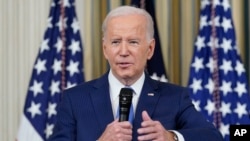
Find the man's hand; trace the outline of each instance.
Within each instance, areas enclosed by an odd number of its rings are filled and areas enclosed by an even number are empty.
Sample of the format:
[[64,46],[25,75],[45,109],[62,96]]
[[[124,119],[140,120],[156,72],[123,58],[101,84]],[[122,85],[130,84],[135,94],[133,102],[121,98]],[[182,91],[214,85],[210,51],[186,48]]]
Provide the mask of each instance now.
[[166,130],[159,121],[154,121],[151,119],[146,111],[144,111],[142,112],[142,116],[143,122],[141,124],[141,129],[140,127],[137,131],[139,135],[138,138],[139,141],[149,140],[160,141],[173,141],[173,137],[174,135],[173,133]]
[[132,139],[132,126],[129,121],[118,122],[118,119],[116,119],[116,120],[109,124],[107,126],[105,130],[101,136],[98,140],[99,141],[131,141]]

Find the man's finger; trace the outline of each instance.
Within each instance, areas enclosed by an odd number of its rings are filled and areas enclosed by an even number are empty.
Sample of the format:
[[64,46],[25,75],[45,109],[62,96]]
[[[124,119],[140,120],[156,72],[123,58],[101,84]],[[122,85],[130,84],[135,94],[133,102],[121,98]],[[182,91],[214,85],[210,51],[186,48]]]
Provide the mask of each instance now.
[[151,120],[151,119],[147,112],[145,111],[142,112],[142,117],[143,121],[147,121]]

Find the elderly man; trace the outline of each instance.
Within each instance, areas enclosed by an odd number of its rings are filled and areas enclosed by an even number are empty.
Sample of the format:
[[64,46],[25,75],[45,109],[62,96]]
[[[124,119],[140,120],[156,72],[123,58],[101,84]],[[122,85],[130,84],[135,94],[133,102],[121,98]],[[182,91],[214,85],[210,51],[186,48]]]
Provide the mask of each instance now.
[[[212,124],[207,121],[200,113],[196,111],[189,97],[188,89],[168,83],[159,82],[151,79],[145,70],[147,60],[151,59],[154,51],[155,45],[153,23],[151,16],[147,12],[142,9],[129,6],[121,6],[111,11],[104,20],[102,28],[103,32],[103,52],[105,57],[108,61],[111,69],[105,74],[99,78],[69,89],[64,92],[64,96],[58,111],[57,123],[50,141],[132,141],[143,140],[172,141],[222,141],[222,137]],[[125,121],[119,122],[117,115],[119,104],[119,91],[124,87],[129,87],[133,90],[132,106],[133,112],[133,122]]]

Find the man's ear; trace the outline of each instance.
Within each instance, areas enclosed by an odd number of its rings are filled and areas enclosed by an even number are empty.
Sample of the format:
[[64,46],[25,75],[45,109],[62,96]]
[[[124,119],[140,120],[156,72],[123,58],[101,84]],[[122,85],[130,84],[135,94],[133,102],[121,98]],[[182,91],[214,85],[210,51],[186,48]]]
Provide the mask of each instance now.
[[152,39],[149,44],[148,52],[148,56],[147,58],[149,61],[152,57],[154,53],[155,45],[155,39]]
[[108,58],[107,53],[106,49],[107,49],[104,38],[103,36],[102,41],[102,46],[103,54],[106,59],[108,59],[107,56]]

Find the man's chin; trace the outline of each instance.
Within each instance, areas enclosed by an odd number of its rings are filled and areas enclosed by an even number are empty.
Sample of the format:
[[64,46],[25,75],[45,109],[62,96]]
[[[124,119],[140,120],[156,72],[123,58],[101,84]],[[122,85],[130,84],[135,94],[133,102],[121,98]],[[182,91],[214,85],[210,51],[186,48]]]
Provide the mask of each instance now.
[[124,74],[120,75],[120,78],[125,79],[131,79],[132,78],[131,75],[127,74]]
[[120,76],[118,77],[124,80],[127,80],[132,78],[132,75],[127,73],[123,73],[121,74],[117,74]]

